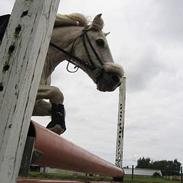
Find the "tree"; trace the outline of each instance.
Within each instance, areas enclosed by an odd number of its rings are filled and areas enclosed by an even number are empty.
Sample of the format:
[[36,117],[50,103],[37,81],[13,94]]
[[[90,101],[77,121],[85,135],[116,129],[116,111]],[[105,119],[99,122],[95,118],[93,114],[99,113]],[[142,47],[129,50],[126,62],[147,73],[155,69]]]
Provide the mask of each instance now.
[[142,157],[144,158],[140,158],[137,160],[137,164],[136,168],[150,168],[151,164],[151,162],[150,158],[146,158]]
[[141,168],[152,169],[156,169],[161,170],[162,174],[162,175],[166,176],[173,175],[179,175],[181,166],[181,163],[176,159],[172,161],[168,160],[164,160],[156,161],[153,162],[150,158],[146,158],[142,157],[144,158],[140,158],[137,160],[137,164],[136,168]]

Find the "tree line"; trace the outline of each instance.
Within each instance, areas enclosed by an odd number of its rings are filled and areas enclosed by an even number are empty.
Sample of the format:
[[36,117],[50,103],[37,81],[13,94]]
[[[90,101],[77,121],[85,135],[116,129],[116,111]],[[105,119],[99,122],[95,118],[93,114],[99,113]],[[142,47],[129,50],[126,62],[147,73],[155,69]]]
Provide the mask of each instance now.
[[146,158],[142,157],[144,158],[140,158],[137,160],[137,164],[136,168],[140,168],[153,169],[161,170],[163,176],[167,176],[178,175],[180,174],[181,164],[177,159],[173,160],[174,161],[166,160],[154,161],[149,158]]

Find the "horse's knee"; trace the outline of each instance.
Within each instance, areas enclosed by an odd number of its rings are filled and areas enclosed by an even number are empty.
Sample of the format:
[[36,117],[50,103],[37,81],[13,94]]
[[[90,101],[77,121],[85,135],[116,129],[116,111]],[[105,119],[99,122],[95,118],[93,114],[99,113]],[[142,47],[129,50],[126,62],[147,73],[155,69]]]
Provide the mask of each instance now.
[[52,86],[50,93],[51,91],[51,95],[58,96],[62,97],[63,99],[63,94],[58,87]]
[[51,113],[51,105],[50,103],[43,100],[37,100],[36,99],[34,108],[33,110],[33,114],[31,115],[36,116],[49,116]]
[[53,103],[57,103],[55,104],[59,103],[63,103],[64,99],[64,95],[63,94],[58,87],[52,86],[50,93],[50,101]]

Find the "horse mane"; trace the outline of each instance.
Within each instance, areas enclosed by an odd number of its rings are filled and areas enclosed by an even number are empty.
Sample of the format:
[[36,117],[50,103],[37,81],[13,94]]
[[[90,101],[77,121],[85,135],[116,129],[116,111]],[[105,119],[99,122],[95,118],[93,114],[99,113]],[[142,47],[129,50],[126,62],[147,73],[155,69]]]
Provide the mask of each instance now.
[[71,13],[73,14],[65,15],[57,14],[54,26],[55,29],[55,27],[70,26],[87,26],[89,22],[85,16],[79,13]]

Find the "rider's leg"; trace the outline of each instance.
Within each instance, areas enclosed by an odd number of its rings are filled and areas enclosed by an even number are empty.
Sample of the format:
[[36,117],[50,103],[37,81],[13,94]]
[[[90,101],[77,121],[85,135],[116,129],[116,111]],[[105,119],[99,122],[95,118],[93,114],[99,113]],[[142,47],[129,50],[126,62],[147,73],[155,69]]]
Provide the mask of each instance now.
[[57,87],[45,85],[41,85],[38,90],[37,99],[49,99],[51,103],[51,117],[52,119],[50,123],[48,124],[47,128],[53,131],[58,134],[62,134],[66,129],[65,122],[65,111],[63,103],[64,99],[64,97],[62,93]]

